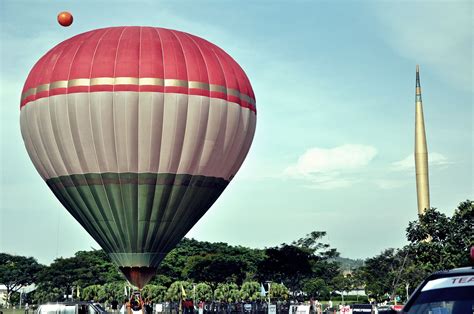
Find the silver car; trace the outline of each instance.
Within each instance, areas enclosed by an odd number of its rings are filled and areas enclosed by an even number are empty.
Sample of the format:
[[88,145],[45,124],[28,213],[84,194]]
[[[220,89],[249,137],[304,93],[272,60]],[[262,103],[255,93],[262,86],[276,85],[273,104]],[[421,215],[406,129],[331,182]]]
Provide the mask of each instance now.
[[40,305],[34,314],[103,314],[107,313],[100,304],[96,303],[88,302],[60,302],[56,303],[49,303]]

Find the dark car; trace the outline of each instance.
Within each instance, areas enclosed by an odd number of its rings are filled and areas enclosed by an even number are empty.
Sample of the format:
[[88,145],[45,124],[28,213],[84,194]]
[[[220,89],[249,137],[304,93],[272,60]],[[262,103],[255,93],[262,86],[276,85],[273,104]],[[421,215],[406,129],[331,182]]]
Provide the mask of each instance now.
[[465,267],[433,273],[421,283],[413,293],[405,305],[402,311],[403,313],[418,314],[438,313],[441,314],[474,314],[474,267]]

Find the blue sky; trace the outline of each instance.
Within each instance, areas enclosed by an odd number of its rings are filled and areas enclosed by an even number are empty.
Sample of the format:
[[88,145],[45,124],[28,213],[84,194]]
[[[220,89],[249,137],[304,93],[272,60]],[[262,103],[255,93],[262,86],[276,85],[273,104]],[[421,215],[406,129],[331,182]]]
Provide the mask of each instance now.
[[[249,154],[239,173],[216,203],[187,235],[199,240],[227,242],[231,244],[262,248],[292,241],[314,230],[328,231],[326,240],[346,257],[359,258],[370,257],[389,247],[400,247],[405,244],[405,228],[417,215],[413,153],[414,133],[415,64],[420,64],[426,127],[430,157],[431,205],[450,215],[459,202],[473,197],[473,117],[472,3],[458,1],[128,1],[0,1],[1,55],[0,114],[1,122],[0,251],[37,257],[40,262],[47,263],[60,256],[71,256],[76,250],[87,250],[98,245],[61,206],[38,175],[25,150],[19,128],[19,105],[21,89],[32,66],[50,48],[73,35],[97,28],[122,25],[141,25],[171,28],[201,36],[226,50],[247,72],[256,94],[258,115],[256,135]],[[61,28],[56,21],[56,15],[63,10],[72,11],[75,23],[69,28]]]

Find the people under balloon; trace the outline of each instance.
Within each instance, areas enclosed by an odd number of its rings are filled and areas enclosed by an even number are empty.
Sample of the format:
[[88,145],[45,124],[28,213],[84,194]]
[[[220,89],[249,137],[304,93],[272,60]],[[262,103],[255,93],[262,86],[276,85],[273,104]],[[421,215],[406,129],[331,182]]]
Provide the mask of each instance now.
[[144,302],[140,294],[138,293],[133,293],[129,301],[129,306],[127,307],[127,311],[129,314],[134,313],[144,313],[143,309],[144,307]]

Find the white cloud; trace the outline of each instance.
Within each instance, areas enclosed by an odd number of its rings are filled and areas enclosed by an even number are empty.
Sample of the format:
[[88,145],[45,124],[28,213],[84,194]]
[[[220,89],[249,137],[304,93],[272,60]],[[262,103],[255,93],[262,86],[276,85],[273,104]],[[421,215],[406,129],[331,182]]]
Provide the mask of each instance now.
[[[392,170],[401,171],[412,171],[416,168],[415,167],[414,155],[410,154],[412,155],[409,155],[405,158],[401,160],[392,163],[391,166]],[[443,166],[451,163],[445,156],[440,153],[434,152],[428,154],[428,160],[429,166]]]
[[382,179],[378,179],[380,180],[375,180],[375,184],[381,189],[387,190],[388,189],[394,189],[399,188],[404,186],[409,182],[406,180],[400,180]]
[[336,175],[332,176],[315,176],[311,178],[311,183],[303,186],[311,189],[328,190],[348,187],[354,184],[357,181],[352,179],[346,178],[341,178]]
[[381,26],[378,30],[380,37],[388,43],[398,54],[437,72],[446,82],[451,83],[470,91],[472,87],[472,70],[469,66],[472,62],[472,1],[419,1],[417,2],[403,2],[402,6],[399,2],[386,2],[381,5],[374,6],[374,13]]
[[348,144],[329,149],[315,147],[308,150],[298,158],[296,164],[290,165],[285,171],[286,174],[293,176],[305,176],[317,173],[331,173],[356,169],[366,166],[376,155],[377,151],[374,147],[370,146],[351,144]]
[[309,149],[298,158],[297,162],[287,167],[284,171],[284,175],[293,178],[309,180],[310,184],[306,187],[322,189],[330,189],[346,187],[352,185],[356,180],[351,178],[351,174],[368,165],[377,154],[377,149],[371,146],[352,144],[348,144],[332,148],[323,148],[315,147]]

